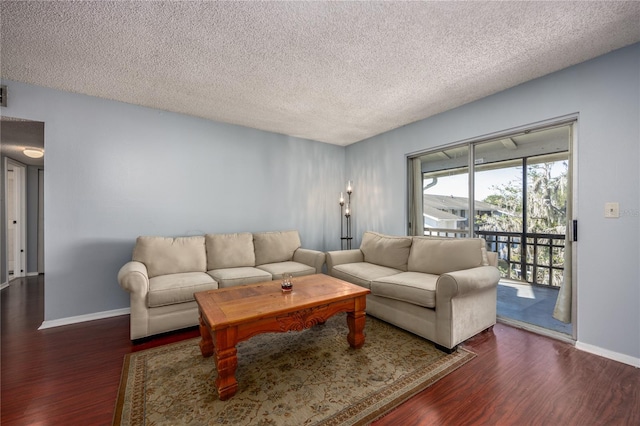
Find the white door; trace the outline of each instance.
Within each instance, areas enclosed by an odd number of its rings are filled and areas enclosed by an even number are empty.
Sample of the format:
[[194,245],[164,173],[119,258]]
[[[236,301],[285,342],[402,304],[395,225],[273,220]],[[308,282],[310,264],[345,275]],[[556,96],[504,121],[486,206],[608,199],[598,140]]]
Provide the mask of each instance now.
[[7,239],[6,243],[7,251],[7,267],[9,279],[26,276],[26,166],[6,158],[5,163],[7,190],[6,212],[7,222]]
[[7,252],[8,270],[9,278],[12,279],[15,269],[15,252],[16,240],[15,242],[17,219],[16,220],[15,184],[14,171],[11,169],[7,171],[7,180],[6,178],[7,186]]

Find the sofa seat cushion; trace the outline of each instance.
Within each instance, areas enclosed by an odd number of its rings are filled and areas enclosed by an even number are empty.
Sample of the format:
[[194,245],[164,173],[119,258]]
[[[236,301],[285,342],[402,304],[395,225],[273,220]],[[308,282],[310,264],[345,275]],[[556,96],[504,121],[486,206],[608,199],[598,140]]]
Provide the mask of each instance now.
[[379,278],[401,273],[402,271],[396,269],[365,262],[357,262],[355,263],[347,263],[334,266],[332,270],[332,275],[337,278],[356,284],[369,289],[371,288],[371,281]]
[[164,275],[157,276],[149,279],[149,292],[147,298],[147,304],[149,308],[157,307],[193,301],[195,292],[211,290],[218,288],[218,283],[209,275],[203,272],[189,272]]
[[240,285],[249,284],[267,281],[271,281],[272,277],[270,273],[253,267],[239,267],[235,268],[227,268],[212,270],[206,272],[218,282],[220,288],[230,287]]
[[316,272],[315,268],[305,264],[297,262],[291,261],[284,261],[286,262],[271,263],[258,266],[257,268],[265,271],[271,274],[273,280],[281,279],[283,273],[289,273],[293,276],[301,276],[315,274]]
[[436,283],[439,277],[438,275],[414,272],[402,272],[402,273],[380,278],[371,282],[371,294],[379,296],[406,302],[428,308],[435,308],[436,304]]

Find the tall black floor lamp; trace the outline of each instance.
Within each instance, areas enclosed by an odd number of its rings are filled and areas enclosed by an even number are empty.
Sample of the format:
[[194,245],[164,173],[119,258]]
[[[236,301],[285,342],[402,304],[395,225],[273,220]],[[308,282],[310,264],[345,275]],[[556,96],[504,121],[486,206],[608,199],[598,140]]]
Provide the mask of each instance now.
[[[340,215],[341,229],[340,233],[341,237],[341,249],[346,249],[348,250],[352,248],[351,245],[352,238],[351,233],[351,202],[350,200],[352,192],[353,192],[352,181],[348,181],[346,190],[348,198],[345,206],[344,194],[341,191],[339,200],[340,210]],[[344,227],[346,221],[346,234],[344,233],[345,225]],[[344,221],[342,216],[344,215]]]

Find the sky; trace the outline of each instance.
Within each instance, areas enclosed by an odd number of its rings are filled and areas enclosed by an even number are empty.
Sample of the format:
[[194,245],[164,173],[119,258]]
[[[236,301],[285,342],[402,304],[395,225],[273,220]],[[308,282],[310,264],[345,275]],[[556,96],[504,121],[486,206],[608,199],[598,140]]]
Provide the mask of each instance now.
[[[475,182],[475,189],[476,195],[475,199],[480,201],[484,200],[487,196],[498,193],[493,187],[507,184],[511,181],[516,181],[521,182],[522,167],[508,167],[510,168],[495,169],[476,173]],[[429,188],[425,193],[439,195],[468,197],[468,178],[467,174],[453,175],[455,176],[439,177],[436,186]],[[563,161],[559,161],[552,167],[552,176],[560,175],[564,169]]]
[[[516,171],[514,168],[493,170],[476,174],[475,190],[476,194],[476,200],[483,200],[488,196],[497,192],[490,188],[494,185],[506,184],[510,181],[516,180],[521,171]],[[427,189],[427,194],[433,194],[451,196],[449,195],[464,197],[468,197],[468,174],[457,175],[438,178],[438,183],[434,187]]]

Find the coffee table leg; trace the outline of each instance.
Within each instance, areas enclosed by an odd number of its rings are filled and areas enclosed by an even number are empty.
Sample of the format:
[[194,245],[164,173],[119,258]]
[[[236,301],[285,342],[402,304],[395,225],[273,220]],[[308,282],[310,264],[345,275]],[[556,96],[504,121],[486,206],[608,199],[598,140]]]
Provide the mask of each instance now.
[[365,312],[366,300],[364,296],[355,300],[355,308],[353,312],[347,312],[347,320],[349,331],[347,339],[351,347],[355,349],[359,349],[364,345],[365,339],[364,330],[366,319],[366,314]]
[[215,382],[220,400],[227,400],[236,393],[238,386],[235,376],[235,372],[237,367],[237,356],[235,332],[235,328],[228,328],[214,332],[215,343],[214,348],[215,359],[218,376]]
[[[201,340],[199,344],[203,357],[209,357],[215,354],[215,360],[217,372],[217,377],[215,383],[219,396],[220,400],[227,400],[235,394],[238,386],[235,377],[235,373],[237,366],[237,351],[235,347],[235,329],[225,329],[212,332],[200,316],[200,326]],[[215,346],[213,341],[215,338]]]
[[199,321],[199,328],[201,336],[201,340],[199,344],[201,352],[204,357],[209,357],[213,355],[214,350],[212,337],[209,328],[203,320],[201,315]]

